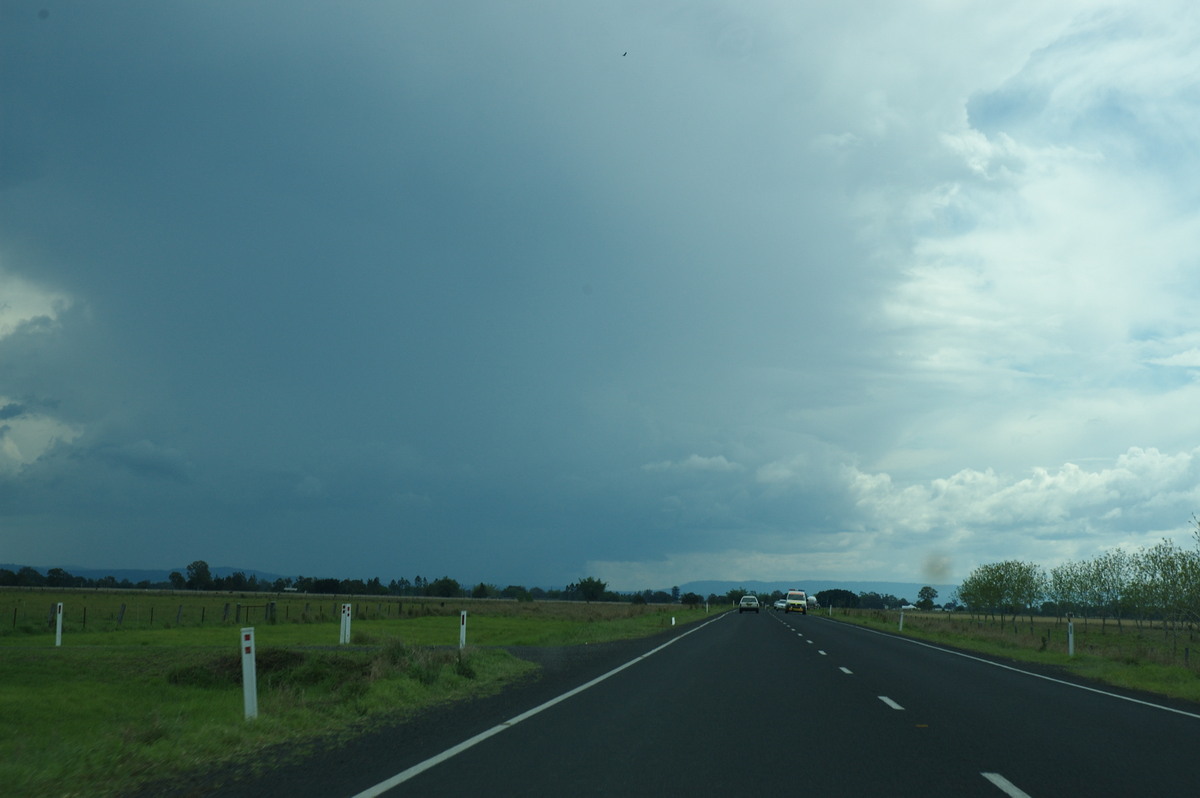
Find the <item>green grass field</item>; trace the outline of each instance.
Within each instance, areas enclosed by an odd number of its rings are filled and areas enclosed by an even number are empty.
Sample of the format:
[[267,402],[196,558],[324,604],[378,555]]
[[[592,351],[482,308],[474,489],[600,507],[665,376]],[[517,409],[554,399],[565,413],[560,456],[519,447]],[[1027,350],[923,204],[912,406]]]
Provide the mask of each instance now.
[[[124,795],[146,783],[224,763],[252,764],[269,747],[274,765],[281,747],[299,757],[318,739],[349,735],[436,704],[490,694],[536,667],[495,647],[570,645],[646,636],[705,616],[705,611],[673,606],[399,598],[376,599],[287,595],[0,590],[0,783],[6,796]],[[258,678],[258,718],[245,720],[241,679],[240,628],[254,627]],[[353,605],[351,645],[338,646],[341,602]],[[56,647],[53,606],[64,603],[62,645]],[[460,612],[467,610],[467,649],[459,653]],[[264,617],[266,601],[276,601],[274,621]]]
[[[275,765],[281,750],[300,758],[317,740],[348,736],[442,702],[493,693],[535,669],[498,647],[574,645],[645,636],[704,617],[706,610],[672,606],[413,598],[376,598],[257,594],[148,593],[141,591],[0,591],[0,782],[7,796],[125,795],[143,784],[226,763],[252,765],[269,749]],[[906,612],[904,634],[965,649],[1054,666],[1111,684],[1200,702],[1200,664],[1191,656],[1192,632],[1155,627],[1075,622],[1076,657],[1066,657],[1066,626],[1049,617],[999,623],[958,614]],[[242,625],[256,629],[259,717],[249,722],[244,717],[239,644]],[[833,618],[897,632],[898,612],[834,610]],[[341,603],[353,604],[351,645],[338,646]],[[64,603],[62,646],[56,646],[53,607]],[[460,611],[467,610],[467,649],[459,653]],[[268,601],[276,602],[273,620],[265,616]]]

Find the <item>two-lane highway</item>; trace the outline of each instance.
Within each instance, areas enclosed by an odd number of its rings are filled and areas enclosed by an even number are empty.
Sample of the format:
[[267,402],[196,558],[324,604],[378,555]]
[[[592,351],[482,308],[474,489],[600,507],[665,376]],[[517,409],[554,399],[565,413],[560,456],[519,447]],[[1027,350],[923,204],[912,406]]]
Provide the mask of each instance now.
[[1124,794],[1191,795],[1200,791],[1186,756],[1200,744],[1200,717],[1066,684],[934,647],[816,617],[766,612],[724,615],[558,702],[490,730],[467,747],[422,769],[397,760],[399,778],[372,785],[348,785],[348,794],[434,796],[484,792],[503,795],[785,795],[799,792],[839,796],[1042,796]]
[[460,796],[466,794],[541,796],[582,795],[669,795],[978,796],[982,798],[1114,795],[1192,796],[1200,793],[1191,754],[1200,747],[1200,716],[1191,705],[1139,701],[1006,665],[816,616],[782,615],[766,609],[760,613],[730,613],[652,641],[625,643],[565,682],[556,677],[474,705],[459,705],[387,734],[378,734],[266,777],[187,794],[231,796]]
[[[906,733],[905,743],[915,760],[924,761],[928,752],[941,759],[966,765],[979,773],[998,774],[1016,789],[1009,795],[1200,795],[1200,776],[1188,762],[1200,743],[1200,711],[1192,705],[1139,698],[1059,676],[1036,672],[1017,663],[1004,663],[816,617],[777,618],[792,633],[798,632],[829,656],[859,691],[895,708],[893,726]],[[933,761],[928,767],[944,774],[945,767]]]

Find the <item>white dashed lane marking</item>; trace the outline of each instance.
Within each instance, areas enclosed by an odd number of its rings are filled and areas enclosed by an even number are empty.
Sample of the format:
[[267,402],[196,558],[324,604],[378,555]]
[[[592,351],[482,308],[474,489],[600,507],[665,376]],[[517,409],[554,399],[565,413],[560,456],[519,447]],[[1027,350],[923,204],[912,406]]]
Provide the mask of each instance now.
[[1027,793],[1018,788],[998,773],[990,772],[982,772],[981,775],[990,782],[1011,798],[1032,798]]

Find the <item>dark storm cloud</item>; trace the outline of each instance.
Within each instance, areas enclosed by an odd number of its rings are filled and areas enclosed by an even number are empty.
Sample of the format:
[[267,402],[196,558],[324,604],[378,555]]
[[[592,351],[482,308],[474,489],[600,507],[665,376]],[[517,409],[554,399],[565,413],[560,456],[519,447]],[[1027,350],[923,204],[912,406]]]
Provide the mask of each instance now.
[[[1117,286],[1115,246],[1053,236],[1120,227],[1106,209],[1048,219],[1022,203],[1061,214],[1081,207],[1070,178],[1119,179],[1122,161],[1071,159],[1069,125],[1051,150],[1038,149],[1074,96],[1058,89],[1018,112],[1059,70],[1096,56],[1057,43],[1072,14],[1026,7],[941,13],[880,5],[870,29],[843,7],[425,4],[258,3],[234,7],[116,2],[66,5],[38,20],[36,4],[5,3],[0,54],[5,107],[0,164],[0,445],[0,491],[10,512],[5,543],[31,561],[104,556],[116,528],[148,567],[239,551],[243,567],[361,577],[448,573],[462,580],[564,584],[592,569],[621,588],[807,564],[839,575],[868,553],[873,577],[908,567],[890,548],[898,538],[958,535],[937,484],[991,485],[994,493],[1038,489],[1022,477],[1034,463],[1057,467],[1079,452],[1110,461],[1142,438],[1166,453],[1188,451],[1186,431],[1127,426],[1120,395],[1086,381],[1033,380],[1063,362],[1099,363],[1116,351],[1151,359],[1176,377],[1146,391],[1163,419],[1187,405],[1193,329],[1172,310],[1149,345],[1094,326],[1098,317],[1127,320],[1067,255],[1050,269],[1009,252],[1081,252]],[[1191,250],[1186,215],[1161,212],[1154,264]],[[1162,194],[1126,183],[1129,207],[1158,207]],[[1067,505],[1087,480],[1066,481],[1059,499]],[[1100,418],[1087,446],[1076,418]],[[1175,92],[1170,107],[1184,119],[1189,105]],[[1140,284],[1170,284],[1165,267]],[[999,24],[1005,37],[970,38]],[[1191,473],[1172,460],[1161,473]]]

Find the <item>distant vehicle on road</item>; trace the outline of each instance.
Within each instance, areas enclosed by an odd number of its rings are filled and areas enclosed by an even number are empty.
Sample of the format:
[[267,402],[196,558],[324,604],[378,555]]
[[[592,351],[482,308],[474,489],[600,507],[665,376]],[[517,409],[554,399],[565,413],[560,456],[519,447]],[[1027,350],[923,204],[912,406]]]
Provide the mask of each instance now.
[[742,597],[739,603],[739,614],[745,611],[753,611],[757,613],[760,611],[760,604],[757,597],[752,595],[747,595]]
[[814,596],[808,596],[807,601],[807,609],[812,611],[819,609],[819,604]]
[[808,604],[808,599],[806,591],[793,589],[789,590],[785,600],[786,604],[785,613],[796,612],[803,614],[807,614]]
[[775,610],[782,610],[786,611],[787,605],[787,600],[782,598],[775,601],[773,606]]

